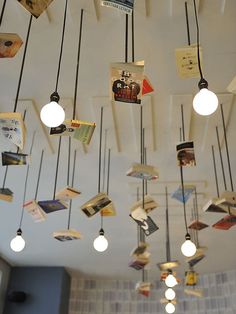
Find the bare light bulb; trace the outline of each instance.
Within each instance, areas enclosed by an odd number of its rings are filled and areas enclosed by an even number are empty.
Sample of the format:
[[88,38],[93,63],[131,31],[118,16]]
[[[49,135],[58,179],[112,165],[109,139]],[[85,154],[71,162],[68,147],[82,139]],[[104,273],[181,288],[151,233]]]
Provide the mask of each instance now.
[[165,282],[166,286],[170,288],[171,288],[178,284],[178,283],[176,279],[173,275],[172,273],[168,273],[170,274],[166,277]]
[[169,301],[165,308],[166,312],[170,314],[174,313],[175,311],[175,306],[170,302]]
[[17,233],[16,237],[15,237],[11,240],[10,245],[11,249],[15,252],[21,252],[25,247],[25,241],[22,236],[22,231],[23,230],[19,229],[18,228]]
[[46,104],[41,110],[40,115],[41,121],[48,127],[56,127],[60,125],[64,122],[65,117],[65,113],[64,110],[58,103],[60,99],[58,93],[54,92],[50,97],[50,103]]
[[202,78],[199,83],[198,85],[200,90],[195,96],[193,100],[193,107],[196,112],[200,115],[206,116],[212,114],[217,110],[218,106],[218,99],[216,95],[216,94],[209,90],[208,89],[208,84],[206,80]]
[[102,229],[100,229],[99,234],[99,236],[94,240],[93,245],[96,251],[100,252],[104,252],[108,247],[108,241],[105,237],[104,234],[104,230]]
[[195,255],[196,251],[197,251],[196,246],[191,240],[191,238],[189,234],[187,233],[185,237],[186,241],[182,244],[181,249],[183,255],[187,257],[191,257]]
[[166,299],[171,301],[175,299],[176,294],[174,290],[172,288],[168,288],[165,292],[165,297]]

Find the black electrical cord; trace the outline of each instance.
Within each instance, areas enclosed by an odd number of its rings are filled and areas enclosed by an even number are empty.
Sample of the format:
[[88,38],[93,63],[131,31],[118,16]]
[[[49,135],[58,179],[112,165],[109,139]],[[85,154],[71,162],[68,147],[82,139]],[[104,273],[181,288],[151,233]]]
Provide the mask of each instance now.
[[0,17],[0,26],[1,26],[3,18],[4,12],[5,12],[6,0],[4,0],[3,3]]
[[200,59],[200,33],[199,29],[198,16],[196,6],[196,0],[193,0],[194,8],[195,17],[197,33],[197,51],[198,65],[200,76],[201,76],[201,80],[205,79],[203,77],[201,66]]

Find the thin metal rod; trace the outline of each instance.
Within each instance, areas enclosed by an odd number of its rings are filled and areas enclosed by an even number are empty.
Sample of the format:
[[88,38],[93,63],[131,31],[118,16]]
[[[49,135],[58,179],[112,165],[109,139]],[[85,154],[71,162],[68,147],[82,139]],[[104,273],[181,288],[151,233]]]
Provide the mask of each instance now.
[[68,158],[67,173],[67,186],[69,186],[70,180],[70,168],[71,152],[71,138],[69,135],[68,150]]
[[102,146],[102,139],[103,123],[103,107],[101,107],[100,120],[100,131],[99,148],[99,161],[98,178],[98,193],[102,192],[101,191],[101,162]]
[[81,9],[80,26],[79,38],[78,47],[77,57],[76,72],[75,86],[74,91],[74,98],[73,111],[73,115],[72,119],[75,120],[76,116],[76,108],[77,98],[78,84],[79,70],[80,62],[81,44],[82,37],[83,19],[83,15],[84,11],[85,10]]
[[132,62],[134,62],[135,58],[135,53],[134,40],[135,42],[134,33],[134,9],[132,12]]
[[63,25],[61,41],[60,53],[59,58],[57,74],[56,79],[55,92],[59,91],[58,90],[58,85],[60,73],[61,65],[62,55],[63,51],[64,41],[65,30],[66,22],[67,12],[68,0],[65,0],[65,5],[64,14]]
[[26,39],[23,55],[22,62],[21,66],[19,79],[18,82],[17,90],[15,99],[14,108],[13,112],[16,112],[17,108],[18,101],[20,89],[21,88],[21,84],[23,73],[25,61],[27,49],[28,47],[28,43],[31,29],[32,21],[32,15],[30,15],[30,18],[28,28]]
[[168,200],[168,190],[166,186],[165,188],[166,204],[166,260],[169,261],[171,260],[170,243],[169,230],[169,217]]
[[[71,185],[73,188],[74,184],[75,170],[76,162],[77,152],[75,149],[74,154],[73,167],[72,174],[72,178]],[[72,200],[70,200],[69,204],[68,219],[68,225],[67,227],[69,231],[70,228],[71,217],[72,207]]]
[[108,149],[108,158],[107,173],[107,195],[109,195],[109,189],[110,175],[110,161],[111,149]]
[[182,136],[184,142],[185,140],[185,131],[184,116],[183,106],[181,103],[181,114],[182,128]]
[[[144,151],[144,163],[146,166],[147,162],[147,149],[145,146]],[[149,194],[148,193],[148,184],[146,179],[145,181],[145,195]]]
[[2,184],[4,190],[6,182],[6,181],[8,170],[8,166],[6,166],[4,177],[3,182],[3,186]]
[[[24,187],[23,199],[23,203],[21,213],[20,221],[19,225],[19,229],[21,229],[24,213],[24,206],[23,206],[25,202],[26,198],[26,194],[28,179],[30,166],[28,163],[27,168]],[[32,140],[30,150],[30,155],[32,154],[33,146],[34,146],[35,136],[36,132],[34,131],[32,138]]]
[[143,109],[141,105],[140,108],[140,162],[142,165],[143,161],[143,148],[142,150],[143,144]]
[[[137,227],[137,246],[139,246],[139,242],[141,241],[141,228],[138,224]],[[137,187],[137,195],[136,200],[139,201],[139,187]]]
[[225,175],[224,166],[222,155],[222,153],[220,145],[219,134],[218,128],[216,125],[216,129],[217,141],[219,153],[221,165],[222,173],[224,185],[224,189],[227,190],[227,186],[226,179]]
[[142,282],[145,282],[145,271],[146,270],[142,269]]
[[38,175],[36,188],[35,195],[35,200],[37,200],[38,192],[39,184],[41,175],[42,165],[44,153],[44,150],[42,150],[41,155],[39,169]]
[[212,152],[213,164],[214,170],[215,180],[217,195],[218,199],[220,195],[219,194],[219,188],[218,179],[216,166],[215,155],[214,151],[214,147],[212,144]]
[[197,1],[193,0],[194,8],[195,17],[197,32],[197,50],[198,64],[199,72],[202,80],[203,79],[202,68],[201,70],[200,55],[200,41],[199,37],[200,37],[199,31],[198,16],[196,6],[196,2]]
[[3,3],[0,17],[0,27],[2,24],[3,16],[5,11],[6,1],[7,0],[4,0]]
[[125,27],[125,63],[129,62],[128,61],[128,14],[126,14]]
[[57,184],[58,173],[59,163],[60,156],[61,142],[61,136],[59,137],[58,152],[57,157],[56,168],[55,179],[54,186],[53,199],[55,199]]
[[195,192],[194,190],[195,194],[195,210],[196,220],[199,220],[198,205],[197,193],[196,186],[195,187]]
[[183,172],[183,168],[184,167],[180,166],[181,183],[182,192],[183,204],[184,213],[184,217],[186,232],[188,233],[187,219],[186,214],[186,207],[185,196],[184,185]]
[[220,106],[222,119],[223,125],[224,137],[226,149],[227,159],[229,173],[230,179],[231,189],[233,193],[234,190],[232,175],[231,166],[229,153],[227,137],[226,130],[226,128],[224,115],[223,106],[221,102]]
[[102,183],[102,191],[106,190],[105,189],[105,185],[106,173],[106,160],[107,144],[107,129],[105,129],[104,144],[103,160],[103,171],[102,180],[103,178]]
[[186,19],[187,35],[188,44],[189,46],[191,45],[190,32],[189,25],[188,10],[188,5],[186,0],[185,2],[185,15]]

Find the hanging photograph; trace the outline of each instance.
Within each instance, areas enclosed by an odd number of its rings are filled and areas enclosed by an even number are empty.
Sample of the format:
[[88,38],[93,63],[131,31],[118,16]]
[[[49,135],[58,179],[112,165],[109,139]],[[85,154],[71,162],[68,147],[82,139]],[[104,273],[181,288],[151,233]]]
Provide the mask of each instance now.
[[127,14],[132,14],[134,4],[134,0],[101,0],[101,4],[102,6],[111,7],[119,10]]
[[17,0],[20,4],[36,18],[38,18],[47,8],[51,3],[54,0]]
[[196,166],[196,163],[194,149],[194,142],[192,141],[188,141],[190,142],[185,142],[181,143],[176,146],[177,156],[178,166]]
[[10,58],[14,57],[19,50],[23,42],[19,36],[18,34],[10,33],[0,33],[0,58]]
[[137,63],[112,63],[110,66],[110,88],[111,100],[121,102],[137,104],[141,104],[143,84],[144,74],[144,62],[139,62]]
[[2,165],[4,166],[21,165],[26,165],[30,163],[30,156],[29,156],[26,154],[17,153],[11,152],[2,152]]

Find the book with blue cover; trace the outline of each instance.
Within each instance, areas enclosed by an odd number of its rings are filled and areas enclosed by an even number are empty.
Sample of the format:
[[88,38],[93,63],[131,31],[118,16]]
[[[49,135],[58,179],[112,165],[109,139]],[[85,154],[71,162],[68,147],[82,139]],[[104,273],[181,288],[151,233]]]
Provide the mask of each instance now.
[[52,213],[56,211],[63,210],[68,208],[67,205],[60,200],[48,200],[44,201],[38,201],[38,204],[46,214]]
[[188,201],[195,189],[195,186],[191,185],[184,185],[184,201],[183,198],[182,188],[180,185],[178,188],[171,196],[173,198],[177,200],[182,203],[185,201],[185,203]]

